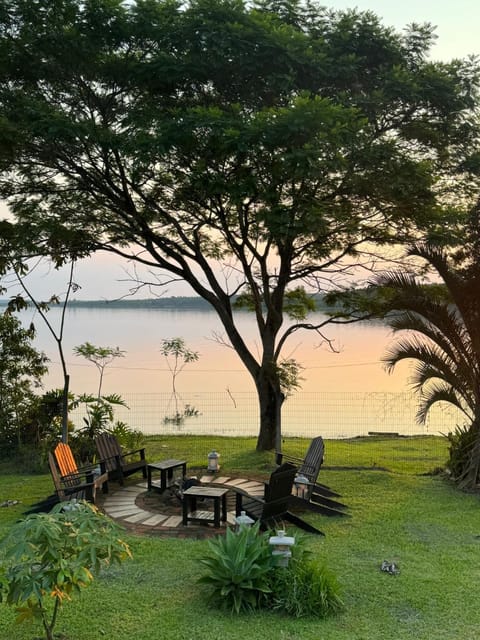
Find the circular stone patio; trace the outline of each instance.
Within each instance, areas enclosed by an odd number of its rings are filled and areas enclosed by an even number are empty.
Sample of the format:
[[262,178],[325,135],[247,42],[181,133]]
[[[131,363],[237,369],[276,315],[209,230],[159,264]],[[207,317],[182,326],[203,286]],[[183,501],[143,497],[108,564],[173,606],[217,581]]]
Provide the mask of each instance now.
[[[225,530],[225,525],[219,528],[215,528],[210,524],[191,525],[183,526],[182,521],[181,508],[172,514],[172,510],[165,507],[162,514],[162,502],[158,499],[158,507],[150,497],[155,496],[154,492],[147,492],[147,483],[145,481],[135,484],[125,485],[106,495],[102,494],[103,502],[99,505],[108,516],[117,521],[123,526],[138,533],[157,535],[161,534],[200,537],[215,535]],[[206,475],[199,478],[202,484],[214,484],[232,488],[236,487],[251,495],[263,496],[264,490],[264,483],[241,478],[219,477],[211,475]],[[227,514],[227,525],[233,525],[235,521],[235,512],[230,509]]]

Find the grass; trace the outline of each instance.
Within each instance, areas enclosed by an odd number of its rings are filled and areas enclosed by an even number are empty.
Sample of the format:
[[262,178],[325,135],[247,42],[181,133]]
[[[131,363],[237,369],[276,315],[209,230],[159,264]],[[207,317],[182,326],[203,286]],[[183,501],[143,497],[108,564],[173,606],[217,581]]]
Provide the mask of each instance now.
[[[64,606],[57,629],[75,640],[95,640],[115,636],[116,640],[135,638],[146,640],[236,640],[247,636],[262,640],[423,640],[468,640],[478,637],[478,598],[475,587],[479,580],[478,558],[480,542],[479,496],[460,493],[439,475],[424,475],[445,463],[446,442],[437,438],[371,438],[326,442],[326,463],[321,480],[340,492],[350,508],[351,518],[335,519],[308,514],[304,517],[326,532],[326,538],[309,536],[309,548],[335,572],[342,586],[345,609],[341,614],[324,621],[289,618],[278,613],[264,612],[246,616],[231,616],[205,606],[207,591],[195,582],[202,571],[198,562],[208,542],[184,539],[128,536],[135,559],[105,572],[82,596]],[[181,436],[147,440],[147,458],[184,457],[194,466],[205,468],[207,452],[214,448],[221,453],[222,472],[267,476],[272,464],[272,454],[256,454],[254,439],[196,438]],[[21,500],[23,504],[0,509],[0,535],[4,534],[27,506],[51,493],[51,479],[47,476],[4,475],[0,476],[0,501],[8,498]],[[11,610],[0,604],[0,637],[30,640],[39,630],[28,626],[15,626]],[[293,455],[301,455],[309,442],[299,439],[285,441],[284,450]],[[401,570],[399,577],[380,572],[379,567],[383,559],[397,562]]]

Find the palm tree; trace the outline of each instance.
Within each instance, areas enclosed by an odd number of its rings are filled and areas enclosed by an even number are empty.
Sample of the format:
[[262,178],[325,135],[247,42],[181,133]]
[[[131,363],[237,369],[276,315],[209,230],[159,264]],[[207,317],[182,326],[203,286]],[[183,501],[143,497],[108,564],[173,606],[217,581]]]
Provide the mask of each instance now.
[[404,336],[389,350],[384,359],[387,369],[391,371],[401,360],[410,359],[417,361],[411,380],[419,396],[417,419],[423,424],[432,406],[439,402],[446,402],[458,408],[466,420],[448,436],[451,444],[449,466],[453,477],[463,489],[471,489],[479,484],[480,464],[480,223],[479,208],[470,215],[465,242],[460,250],[450,251],[436,243],[418,243],[409,248],[408,255],[421,258],[434,269],[443,281],[443,285],[423,285],[413,274],[398,272],[387,272],[377,278],[376,285],[384,288],[385,299],[384,308],[389,313],[387,320],[395,332],[407,331],[411,334]]

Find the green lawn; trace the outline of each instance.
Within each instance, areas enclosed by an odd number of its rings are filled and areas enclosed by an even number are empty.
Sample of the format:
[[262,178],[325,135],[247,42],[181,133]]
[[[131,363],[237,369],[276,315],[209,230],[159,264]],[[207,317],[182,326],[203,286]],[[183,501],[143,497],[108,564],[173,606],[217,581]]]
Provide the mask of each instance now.
[[[309,547],[335,572],[343,588],[344,612],[329,620],[291,619],[274,612],[231,617],[205,606],[205,589],[195,583],[201,571],[198,561],[208,542],[183,539],[127,536],[135,559],[104,573],[85,594],[63,607],[57,631],[67,633],[71,640],[98,640],[104,637],[119,640],[225,640],[249,637],[261,640],[469,640],[478,637],[478,594],[480,538],[480,497],[459,493],[438,475],[424,475],[445,463],[446,442],[437,438],[328,440],[325,465],[320,479],[343,494],[342,501],[349,505],[351,518],[325,518],[311,514],[304,516],[327,534],[325,538],[309,536]],[[254,439],[196,438],[182,436],[147,440],[147,458],[186,457],[193,466],[204,467],[209,449],[216,448],[221,454],[222,472],[268,476],[274,456],[254,452]],[[0,509],[0,532],[2,536],[27,506],[52,492],[51,480],[48,475],[31,476],[4,474],[0,478],[0,502],[7,498],[21,500],[23,504]],[[30,626],[15,626],[12,611],[0,604],[0,638],[30,639],[40,631]],[[285,452],[301,455],[309,441],[294,438],[284,443]],[[379,571],[383,559],[397,561],[402,571],[397,577]]]

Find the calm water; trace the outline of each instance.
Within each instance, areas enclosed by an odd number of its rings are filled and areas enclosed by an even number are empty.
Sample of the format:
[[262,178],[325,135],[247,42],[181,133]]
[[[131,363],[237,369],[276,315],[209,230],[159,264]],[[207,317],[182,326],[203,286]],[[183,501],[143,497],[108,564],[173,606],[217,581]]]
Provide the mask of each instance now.
[[[181,311],[138,309],[81,309],[67,310],[64,344],[73,393],[97,392],[98,374],[95,366],[73,354],[73,347],[87,341],[99,346],[117,346],[127,353],[106,369],[102,393],[120,393],[128,402],[131,410],[117,417],[149,433],[174,432],[180,430],[199,433],[257,433],[258,418],[254,385],[235,352],[217,340],[223,329],[215,313],[207,311]],[[333,354],[313,331],[294,336],[286,345],[284,356],[294,358],[304,367],[302,389],[284,403],[283,432],[301,435],[320,433],[326,436],[350,436],[375,431],[397,431],[403,433],[426,433],[425,429],[414,422],[415,402],[408,390],[408,367],[403,363],[394,374],[388,375],[382,367],[381,358],[392,339],[391,331],[380,323],[366,323],[326,329],[326,334],[339,352]],[[161,340],[181,336],[189,348],[199,353],[199,360],[186,366],[178,376],[176,386],[180,399],[178,408],[172,396],[172,377],[165,359],[160,353]],[[22,319],[26,322],[34,321],[38,331],[36,346],[45,351],[51,360],[49,374],[45,381],[46,389],[62,386],[61,370],[55,344],[42,320],[31,312],[23,312]],[[257,353],[259,344],[253,318],[244,313],[238,315],[238,322],[252,349]],[[199,416],[187,420],[183,426],[165,425],[162,420],[188,404],[198,410]],[[442,413],[439,424],[429,424],[429,432],[446,431],[451,417]],[[52,309],[47,316],[56,328],[60,318],[59,310]],[[311,320],[322,320],[321,313]]]

